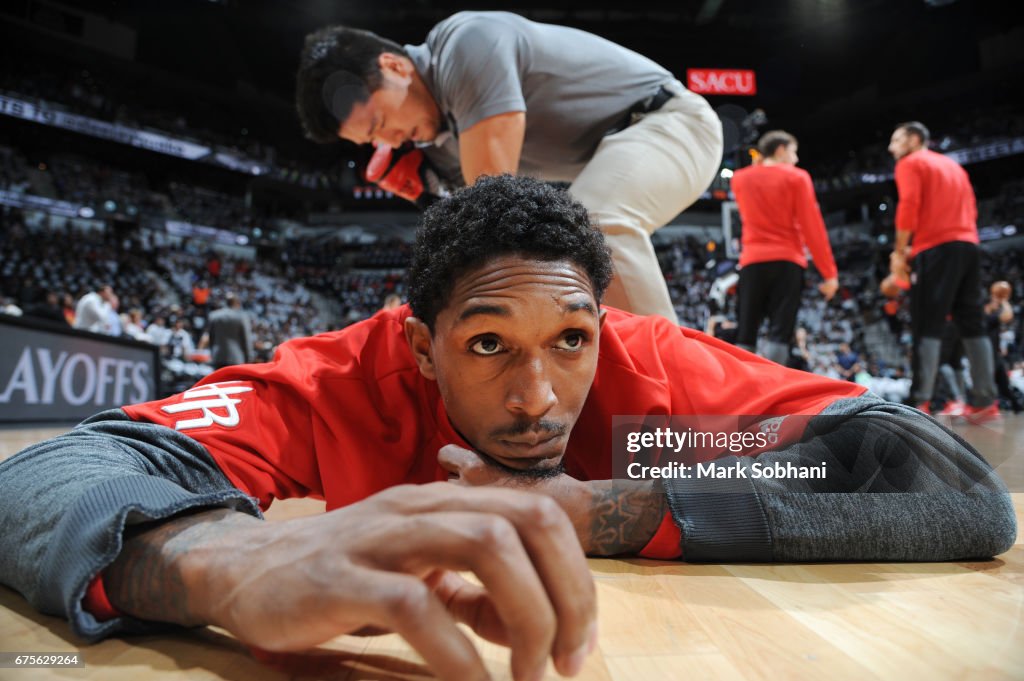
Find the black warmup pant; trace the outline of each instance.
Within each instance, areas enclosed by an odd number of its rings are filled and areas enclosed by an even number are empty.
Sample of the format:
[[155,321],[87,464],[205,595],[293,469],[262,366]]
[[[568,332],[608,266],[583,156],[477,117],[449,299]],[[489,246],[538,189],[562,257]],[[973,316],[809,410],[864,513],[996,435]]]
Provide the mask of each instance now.
[[939,360],[944,324],[949,315],[958,330],[971,366],[972,385],[971,406],[985,407],[994,400],[993,359],[983,322],[983,298],[980,275],[980,251],[976,244],[957,241],[942,244],[919,253],[913,260],[913,283],[910,294],[911,320],[915,348],[915,373],[912,389],[913,404],[925,403],[932,398]]
[[980,252],[977,245],[960,241],[945,243],[920,253],[912,260],[915,281],[911,291],[911,324],[915,339],[922,337],[942,338],[945,321],[950,314],[962,338],[975,338],[985,335],[983,320],[983,300],[980,273]]
[[804,268],[794,263],[786,261],[772,261],[743,266],[740,271],[738,293],[738,321],[737,344],[753,348],[757,346],[757,333],[766,315],[769,321],[768,341],[788,345],[792,340],[803,287]]

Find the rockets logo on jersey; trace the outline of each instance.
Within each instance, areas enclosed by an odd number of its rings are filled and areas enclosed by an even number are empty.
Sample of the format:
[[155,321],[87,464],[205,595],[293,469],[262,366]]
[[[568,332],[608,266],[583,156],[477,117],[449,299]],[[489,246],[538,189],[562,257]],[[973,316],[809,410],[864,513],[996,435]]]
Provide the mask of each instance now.
[[183,414],[191,417],[176,421],[173,427],[179,431],[186,431],[191,429],[208,427],[214,424],[226,427],[233,427],[239,424],[240,418],[237,406],[243,400],[234,396],[254,390],[251,386],[242,381],[227,381],[207,384],[193,388],[182,393],[180,402],[160,407],[161,411],[173,415]]
[[783,422],[787,416],[779,416],[772,418],[766,419],[759,424],[759,430],[767,436],[767,441],[770,446],[774,446],[778,444],[780,436],[779,433],[782,427]]

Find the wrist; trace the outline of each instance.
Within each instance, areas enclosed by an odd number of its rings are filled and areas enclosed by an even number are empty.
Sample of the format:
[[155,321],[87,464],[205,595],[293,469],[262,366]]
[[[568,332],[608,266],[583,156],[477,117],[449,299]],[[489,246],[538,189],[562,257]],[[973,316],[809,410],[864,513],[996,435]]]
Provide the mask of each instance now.
[[564,476],[564,489],[554,498],[568,515],[584,553],[589,555],[593,546],[593,539],[591,530],[593,523],[593,509],[595,494],[593,487],[595,481],[580,481],[569,476]]
[[664,492],[653,481],[602,480],[586,483],[589,494],[586,522],[580,532],[581,544],[588,555],[599,556],[608,556],[637,553],[650,543],[661,524],[668,507]]
[[189,542],[187,550],[180,558],[177,569],[190,609],[203,624],[220,626],[232,631],[232,599],[238,587],[246,578],[246,573],[252,571],[255,561],[248,551],[265,551],[269,538],[276,528],[276,524],[267,523],[242,513],[228,511],[221,517],[211,518],[213,522],[203,529],[203,536]]
[[111,605],[119,611],[137,618],[193,626],[222,623],[216,615],[216,608],[223,595],[230,593],[231,570],[224,564],[227,555],[239,562],[238,551],[225,550],[224,538],[238,536],[240,523],[260,521],[227,508],[196,512],[126,532],[126,539],[120,554],[104,573],[104,585]]

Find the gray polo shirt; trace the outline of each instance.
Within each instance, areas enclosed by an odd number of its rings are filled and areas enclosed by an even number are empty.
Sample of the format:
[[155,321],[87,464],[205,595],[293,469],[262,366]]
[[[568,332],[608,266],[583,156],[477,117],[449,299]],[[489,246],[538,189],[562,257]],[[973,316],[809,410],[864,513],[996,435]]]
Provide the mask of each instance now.
[[533,22],[514,14],[503,12],[460,12],[434,26],[423,45],[404,46],[439,107],[452,135],[424,151],[444,176],[461,181],[458,159],[458,134],[484,119],[501,113],[526,111],[526,131],[518,172],[547,180],[572,181],[590,159],[602,137],[621,120],[635,103],[656,93],[660,85],[676,80],[671,73],[647,58],[593,34],[571,28]]

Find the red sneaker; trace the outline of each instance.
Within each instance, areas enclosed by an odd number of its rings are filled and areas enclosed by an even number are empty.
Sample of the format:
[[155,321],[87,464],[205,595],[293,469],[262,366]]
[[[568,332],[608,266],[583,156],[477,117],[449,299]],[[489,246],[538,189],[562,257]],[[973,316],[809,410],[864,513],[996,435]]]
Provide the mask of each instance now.
[[996,421],[1001,420],[1002,416],[999,410],[998,402],[994,402],[988,406],[981,408],[967,406],[963,414],[963,418],[972,424],[979,425]]
[[927,401],[922,403],[915,406],[915,408],[924,413],[931,416],[930,401]]
[[957,400],[950,400],[937,415],[956,417],[963,416],[966,411],[966,405],[964,402]]

